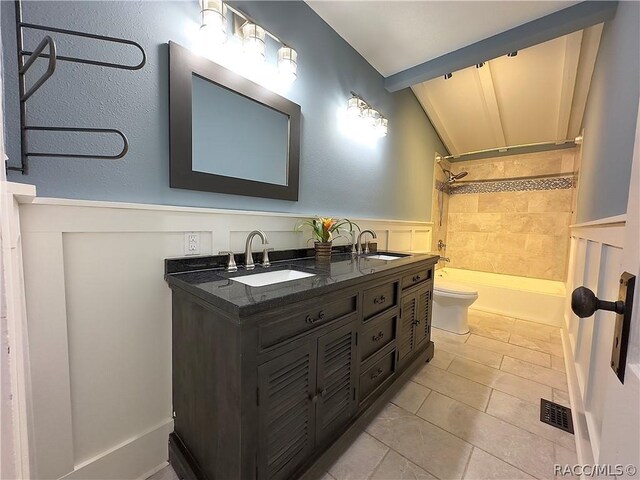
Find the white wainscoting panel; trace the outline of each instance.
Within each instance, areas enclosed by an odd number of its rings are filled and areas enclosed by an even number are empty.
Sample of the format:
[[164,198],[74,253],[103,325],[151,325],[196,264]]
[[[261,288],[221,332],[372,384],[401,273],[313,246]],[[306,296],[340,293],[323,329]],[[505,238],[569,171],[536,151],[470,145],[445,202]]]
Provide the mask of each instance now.
[[[308,246],[309,231],[297,232],[293,229],[301,218],[285,214],[50,199],[37,199],[20,207],[31,369],[35,478],[102,478],[135,479],[147,474],[167,462],[167,438],[173,427],[171,401],[171,293],[163,278],[164,258],[184,256],[184,232],[199,232],[201,256],[224,250],[243,251],[247,234],[256,228],[267,232],[270,247],[277,249]],[[377,233],[379,248],[403,251],[429,250],[431,243],[431,222],[354,219],[364,229],[372,229]],[[254,251],[260,251],[259,240],[254,240]]]
[[623,243],[625,222],[624,217],[616,217],[584,225],[571,227],[571,246],[565,315],[571,358],[567,359],[568,372],[576,430],[579,459],[581,463],[597,462],[599,457],[604,408],[607,395],[606,388],[610,378],[615,375],[609,366],[614,333],[615,317],[614,312],[598,311],[589,318],[580,319],[572,312],[570,304],[571,291],[580,286],[584,286],[592,290],[599,299],[614,300],[618,297],[619,278],[623,252]]

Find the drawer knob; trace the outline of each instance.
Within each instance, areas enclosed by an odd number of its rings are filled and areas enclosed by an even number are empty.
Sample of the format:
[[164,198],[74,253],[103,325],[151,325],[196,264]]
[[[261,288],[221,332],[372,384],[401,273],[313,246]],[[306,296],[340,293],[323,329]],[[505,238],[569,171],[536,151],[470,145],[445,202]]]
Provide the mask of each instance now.
[[421,276],[420,275],[416,275],[413,277],[413,281],[416,282],[420,281],[421,280]]
[[373,379],[377,378],[377,377],[383,373],[383,369],[382,368],[378,368],[376,371],[371,373],[370,378]]
[[372,337],[373,342],[381,340],[384,336],[384,332],[380,331],[380,332]]
[[379,297],[374,298],[374,304],[382,304],[386,302],[386,297],[383,295],[382,295]]
[[325,317],[325,313],[321,310],[318,314],[317,318],[313,318],[311,315],[307,315],[305,318],[306,323],[312,324],[324,319]]

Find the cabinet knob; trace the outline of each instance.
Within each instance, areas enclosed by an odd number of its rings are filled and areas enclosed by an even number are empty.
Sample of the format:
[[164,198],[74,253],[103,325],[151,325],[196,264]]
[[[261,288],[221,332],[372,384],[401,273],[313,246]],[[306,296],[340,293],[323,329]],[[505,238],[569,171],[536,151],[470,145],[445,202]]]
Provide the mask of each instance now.
[[384,332],[380,331],[380,332],[372,337],[372,341],[377,341],[381,340],[384,336]]
[[604,301],[597,298],[593,291],[583,286],[574,289],[571,298],[571,308],[576,315],[581,318],[586,318],[591,316],[598,310],[612,311],[618,314],[624,314],[625,309],[625,305],[623,301],[617,301],[613,302],[609,301]]
[[420,281],[421,280],[421,276],[420,275],[416,275],[413,277],[413,281],[416,282]]
[[309,393],[308,396],[308,400],[312,402],[312,403],[316,403],[317,399],[317,395],[312,394],[314,393]]
[[377,377],[383,373],[383,369],[382,368],[378,368],[376,371],[371,373],[370,378],[373,379],[377,378]]
[[324,311],[321,310],[318,314],[317,318],[313,318],[312,316],[308,314],[305,318],[306,323],[312,324],[324,319],[325,318],[325,314]]
[[377,304],[381,304],[386,302],[386,297],[383,295],[379,296],[381,297],[377,297],[374,299],[374,303]]

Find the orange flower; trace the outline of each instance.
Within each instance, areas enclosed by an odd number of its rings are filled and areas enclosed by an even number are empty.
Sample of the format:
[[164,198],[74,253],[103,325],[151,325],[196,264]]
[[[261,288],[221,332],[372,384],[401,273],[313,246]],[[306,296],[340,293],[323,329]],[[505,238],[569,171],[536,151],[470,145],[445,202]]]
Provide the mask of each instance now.
[[337,222],[334,219],[330,218],[323,218],[322,221],[323,227],[325,231],[330,231],[331,227]]

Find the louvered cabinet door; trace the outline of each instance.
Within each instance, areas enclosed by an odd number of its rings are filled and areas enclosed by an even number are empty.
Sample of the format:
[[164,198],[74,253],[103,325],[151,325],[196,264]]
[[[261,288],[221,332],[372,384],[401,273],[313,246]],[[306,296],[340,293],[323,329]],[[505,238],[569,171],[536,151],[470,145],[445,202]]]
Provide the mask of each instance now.
[[357,327],[352,323],[351,325],[347,325],[322,336],[318,340],[317,402],[316,409],[316,438],[318,445],[329,437],[348,421],[357,406],[356,401],[357,362],[356,331]]
[[310,342],[298,348],[262,365],[258,369],[259,436],[258,449],[258,479],[287,479],[313,450],[315,443],[315,422],[316,342]]
[[415,325],[418,313],[418,296],[415,294],[405,295],[402,300],[401,307],[400,330],[398,336],[398,359],[401,364],[410,358],[415,349],[416,339],[416,332]]
[[432,295],[431,288],[424,289],[421,289],[418,293],[418,308],[415,323],[415,333],[416,339],[415,348],[417,349],[423,346],[427,342],[430,337],[431,309],[431,301]]

